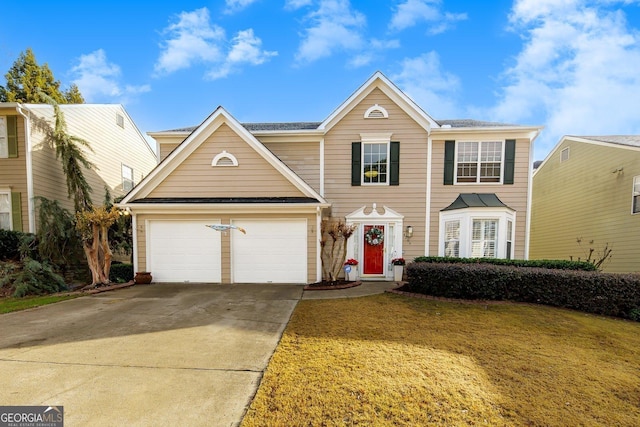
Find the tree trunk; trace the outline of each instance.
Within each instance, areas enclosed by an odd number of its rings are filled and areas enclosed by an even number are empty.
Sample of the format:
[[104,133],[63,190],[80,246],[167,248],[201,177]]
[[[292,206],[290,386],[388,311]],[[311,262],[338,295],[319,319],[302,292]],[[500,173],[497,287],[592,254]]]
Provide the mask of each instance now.
[[101,226],[101,242],[100,240],[103,255],[102,274],[103,283],[110,283],[109,275],[113,254],[109,246],[108,237],[108,227]]

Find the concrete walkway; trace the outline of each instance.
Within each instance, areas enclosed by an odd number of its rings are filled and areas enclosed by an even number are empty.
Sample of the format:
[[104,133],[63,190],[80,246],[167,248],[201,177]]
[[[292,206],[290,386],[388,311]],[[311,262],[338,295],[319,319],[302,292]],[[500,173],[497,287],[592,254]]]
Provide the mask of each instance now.
[[37,405],[64,406],[65,425],[76,426],[152,425],[157,426],[234,426],[239,423],[256,390],[293,310],[300,299],[345,298],[375,294],[394,287],[394,283],[368,282],[350,289],[325,291],[304,291],[300,285],[240,285],[158,284],[134,287],[80,298],[24,311],[0,315],[0,405]]

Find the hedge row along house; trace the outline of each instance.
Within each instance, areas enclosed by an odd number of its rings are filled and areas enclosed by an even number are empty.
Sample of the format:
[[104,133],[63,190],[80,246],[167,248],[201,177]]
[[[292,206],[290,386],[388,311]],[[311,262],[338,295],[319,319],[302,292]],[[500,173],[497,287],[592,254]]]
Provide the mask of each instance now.
[[[156,282],[259,283],[310,283],[322,280],[320,232],[323,220],[343,221],[356,228],[347,244],[347,257],[358,260],[361,278],[369,280],[389,280],[393,278],[392,258],[428,255],[528,258],[531,197],[532,144],[542,128],[467,120],[435,120],[378,71],[321,122],[289,123],[241,123],[220,106],[197,127],[149,133],[158,143],[161,163],[121,200],[120,207],[131,211],[134,228],[134,270],[151,272]],[[206,225],[237,227],[221,232]]]
[[[36,200],[37,196],[59,201],[63,207],[73,213],[73,201],[68,198],[66,182],[61,163],[56,159],[55,149],[44,143],[45,135],[36,122],[46,122],[53,127],[55,122],[53,106],[46,104],[0,103],[0,228],[34,233],[37,227]],[[65,117],[68,134],[84,139],[90,143],[92,150],[85,150],[88,158],[96,167],[83,172],[92,189],[92,200],[99,205],[104,200],[106,187],[113,197],[123,196],[157,165],[157,155],[121,105],[93,104],[65,104],[59,106]]]
[[610,135],[606,136],[564,136],[534,172],[533,177],[533,194],[530,259],[587,259],[592,248],[591,259],[598,259],[604,256],[605,248],[612,251],[610,257],[602,265],[603,271],[624,273],[640,271],[640,164],[640,135]]

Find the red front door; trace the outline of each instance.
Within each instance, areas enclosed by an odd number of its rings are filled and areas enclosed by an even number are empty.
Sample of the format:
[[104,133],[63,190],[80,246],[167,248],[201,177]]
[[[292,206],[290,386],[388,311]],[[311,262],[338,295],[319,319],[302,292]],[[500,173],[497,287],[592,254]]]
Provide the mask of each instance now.
[[[380,275],[384,274],[384,258],[385,232],[384,234],[385,226],[383,225],[364,225],[364,247],[363,274],[368,275]],[[382,236],[381,241],[377,236]],[[374,231],[374,229],[380,230],[378,232]]]

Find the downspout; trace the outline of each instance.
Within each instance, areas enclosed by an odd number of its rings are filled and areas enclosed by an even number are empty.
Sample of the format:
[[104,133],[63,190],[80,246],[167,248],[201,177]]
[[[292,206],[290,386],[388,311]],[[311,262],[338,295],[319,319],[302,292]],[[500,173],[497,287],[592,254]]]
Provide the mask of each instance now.
[[[134,273],[139,271],[138,266],[138,247],[137,224],[137,214],[131,212],[129,208],[126,208],[131,215],[132,223],[132,248],[133,246],[132,252]],[[148,266],[147,269],[148,272]]]
[[320,182],[320,186],[319,190],[320,194],[324,199],[325,195],[325,158],[324,160],[325,149],[324,138],[322,138],[320,142],[319,150],[320,164],[320,178],[319,176]]
[[527,211],[526,215],[525,236],[525,242],[524,259],[527,260],[529,259],[530,231],[532,203],[533,178],[534,146],[534,140],[538,137],[540,133],[540,129],[534,132],[530,140],[529,163],[528,185],[527,196]]
[[30,233],[35,233],[35,218],[34,193],[33,176],[32,153],[32,146],[29,115],[24,113],[22,104],[18,104],[16,109],[19,114],[23,116],[25,129],[25,141],[27,181],[27,194],[28,216],[28,228]]
[[426,184],[426,204],[425,227],[425,244],[424,255],[429,257],[430,247],[430,228],[431,204],[432,166],[432,139],[429,131],[427,142],[427,166],[426,171],[427,175]]
[[316,249],[317,253],[316,260],[316,281],[319,282],[323,280],[322,273],[322,249],[320,241],[322,237],[321,232],[322,234],[321,230],[322,210],[317,206],[316,215],[316,236],[317,234],[316,242]]

